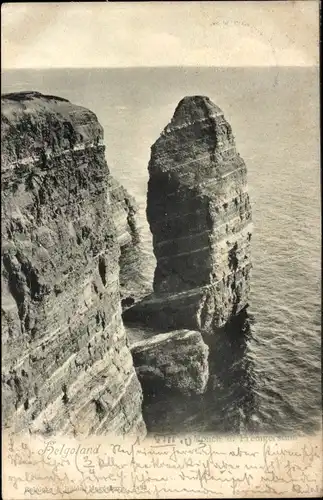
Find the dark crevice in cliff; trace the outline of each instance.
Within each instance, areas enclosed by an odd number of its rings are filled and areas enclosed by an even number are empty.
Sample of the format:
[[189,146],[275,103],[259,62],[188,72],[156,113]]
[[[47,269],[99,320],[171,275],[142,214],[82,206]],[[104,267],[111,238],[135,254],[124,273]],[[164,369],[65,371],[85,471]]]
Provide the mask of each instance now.
[[69,400],[67,393],[67,385],[64,383],[62,387],[63,397],[62,395],[62,400],[64,404],[66,404],[70,401]]
[[23,397],[24,393],[22,385],[20,380],[17,374],[15,373],[13,378],[16,395],[16,400],[15,404],[16,410],[18,406]]
[[102,281],[103,285],[106,286],[106,263],[104,257],[100,256],[99,259],[98,267],[100,276]]
[[[37,301],[41,300],[44,291],[44,287],[40,285],[38,277],[35,271],[32,267],[29,262],[21,262],[21,269],[24,274],[26,278],[27,285],[30,291],[30,296],[32,300]],[[19,261],[18,255],[17,253],[17,257]]]
[[103,404],[100,399],[94,399],[93,402],[95,406],[95,411],[98,416],[100,422],[104,417],[106,412],[106,410]]
[[134,298],[130,297],[128,297],[121,299],[122,310],[123,309],[130,307],[135,304],[135,302]]
[[237,256],[238,245],[237,242],[236,242],[233,247],[229,250],[228,254],[229,266],[233,271],[236,271],[238,268],[239,264],[239,260]]

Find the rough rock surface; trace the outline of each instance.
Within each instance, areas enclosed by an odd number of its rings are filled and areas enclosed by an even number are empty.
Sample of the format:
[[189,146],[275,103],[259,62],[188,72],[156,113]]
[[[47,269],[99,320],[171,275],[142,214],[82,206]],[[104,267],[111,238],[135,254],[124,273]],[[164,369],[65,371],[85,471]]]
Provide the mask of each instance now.
[[231,127],[224,117],[223,112],[206,97],[194,96],[182,99],[176,109],[173,117],[151,149],[148,190],[147,215],[153,237],[153,245],[157,263],[154,279],[154,294],[127,312],[124,319],[162,326],[166,329],[185,328],[208,332],[213,332],[248,305],[249,281],[250,270],[251,209],[248,195],[246,166],[236,149]]
[[161,392],[166,389],[187,394],[193,393],[200,394],[205,391],[209,376],[208,361],[208,356],[209,350],[207,346],[203,341],[201,333],[195,331],[183,330],[179,330],[156,335],[151,338],[140,341],[131,346],[131,350],[138,377],[143,387],[145,394]]
[[142,250],[140,232],[137,223],[136,216],[138,209],[136,201],[126,190],[126,189],[111,176],[109,178],[109,189],[114,221],[117,229],[117,233],[120,250],[120,256],[119,260],[120,270],[120,292],[122,308],[124,310],[131,306],[147,295],[151,292],[151,286],[145,277],[144,270],[145,259]]
[[44,96],[34,91],[3,96],[2,101],[2,369],[3,425],[12,427],[16,431],[28,428],[32,432],[55,432],[83,434],[118,432],[146,433],[141,413],[142,393],[134,368],[121,317],[118,263],[120,252],[107,181],[109,170],[106,162],[102,128],[92,112],[58,97]]

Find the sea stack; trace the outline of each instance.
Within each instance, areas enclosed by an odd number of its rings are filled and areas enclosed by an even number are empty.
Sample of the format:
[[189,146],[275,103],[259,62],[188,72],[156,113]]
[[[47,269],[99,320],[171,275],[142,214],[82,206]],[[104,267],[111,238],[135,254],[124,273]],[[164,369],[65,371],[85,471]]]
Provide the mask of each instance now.
[[80,435],[116,433],[131,433],[143,435],[146,431],[141,412],[142,392],[133,364],[121,316],[119,276],[120,239],[125,230],[125,222],[118,228],[111,200],[116,194],[110,192],[110,173],[106,162],[102,128],[93,112],[58,97],[46,96],[36,92],[23,92],[2,96],[2,344],[3,349],[2,364],[3,424],[15,431],[26,430],[48,434],[57,433]]
[[157,325],[166,329],[185,328],[210,333],[223,326],[248,305],[251,263],[250,256],[250,243],[252,231],[250,202],[247,187],[247,171],[245,163],[237,151],[232,130],[223,113],[207,96],[190,96],[182,99],[177,106],[173,117],[151,149],[147,204],[147,217],[153,237],[153,247],[157,262],[154,279],[154,293],[126,315],[131,319]]

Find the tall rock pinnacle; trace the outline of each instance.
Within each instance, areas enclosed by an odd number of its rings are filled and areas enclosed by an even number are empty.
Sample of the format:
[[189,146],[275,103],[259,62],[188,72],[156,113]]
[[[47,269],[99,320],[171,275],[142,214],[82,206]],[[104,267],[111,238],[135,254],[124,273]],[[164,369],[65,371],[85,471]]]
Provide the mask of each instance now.
[[173,117],[151,149],[148,190],[147,217],[153,237],[154,251],[157,261],[154,279],[154,296],[150,300],[150,305],[154,310],[154,304],[161,322],[173,327],[193,328],[205,331],[220,327],[247,305],[249,289],[251,222],[251,209],[247,188],[247,167],[236,149],[231,127],[224,117],[223,112],[206,97],[193,96],[182,99],[176,109]]

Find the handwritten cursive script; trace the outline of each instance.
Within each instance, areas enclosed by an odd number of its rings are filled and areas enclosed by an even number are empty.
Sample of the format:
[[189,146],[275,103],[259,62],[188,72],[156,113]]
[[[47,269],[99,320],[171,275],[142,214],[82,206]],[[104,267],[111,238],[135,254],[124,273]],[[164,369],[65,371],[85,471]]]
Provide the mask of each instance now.
[[87,438],[81,441],[56,436],[46,440],[36,437],[24,438],[9,434],[5,442],[4,457],[6,464],[4,471],[4,498],[30,499],[53,498],[169,498],[174,497],[187,498],[193,495],[201,497],[239,497],[244,496],[277,497],[282,495],[318,497],[322,492],[322,449],[318,438],[278,438],[271,436],[241,436],[227,438],[207,435],[189,436],[153,436],[143,441],[102,437]]

